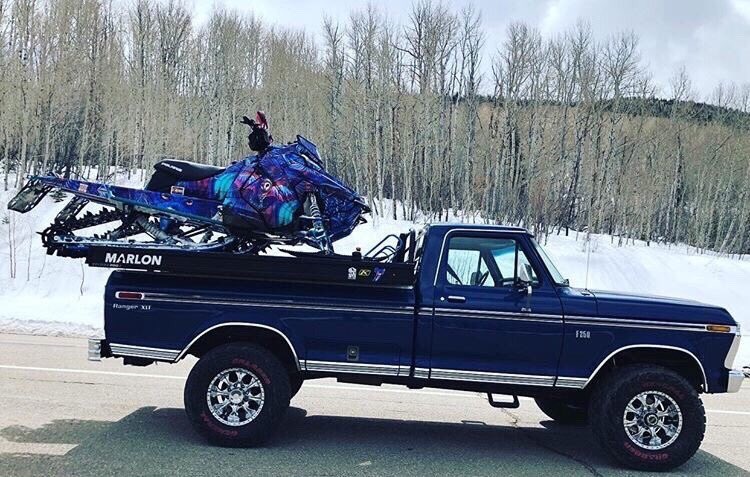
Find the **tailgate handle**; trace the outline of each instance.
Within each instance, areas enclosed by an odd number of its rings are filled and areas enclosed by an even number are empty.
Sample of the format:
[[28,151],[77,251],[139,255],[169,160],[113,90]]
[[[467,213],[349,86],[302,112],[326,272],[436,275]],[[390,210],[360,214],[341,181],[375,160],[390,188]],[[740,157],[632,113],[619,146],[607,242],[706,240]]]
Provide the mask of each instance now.
[[458,303],[462,303],[466,302],[466,298],[462,296],[459,296],[451,295],[447,297],[447,299],[449,302]]

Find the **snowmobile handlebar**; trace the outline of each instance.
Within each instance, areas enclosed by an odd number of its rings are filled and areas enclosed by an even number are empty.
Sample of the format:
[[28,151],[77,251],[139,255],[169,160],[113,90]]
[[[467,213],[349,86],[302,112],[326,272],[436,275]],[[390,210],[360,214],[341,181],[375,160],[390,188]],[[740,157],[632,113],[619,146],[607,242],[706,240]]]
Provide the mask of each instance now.
[[244,124],[248,126],[252,129],[259,127],[259,126],[254,120],[247,117],[248,116],[243,116],[240,122],[240,123]]

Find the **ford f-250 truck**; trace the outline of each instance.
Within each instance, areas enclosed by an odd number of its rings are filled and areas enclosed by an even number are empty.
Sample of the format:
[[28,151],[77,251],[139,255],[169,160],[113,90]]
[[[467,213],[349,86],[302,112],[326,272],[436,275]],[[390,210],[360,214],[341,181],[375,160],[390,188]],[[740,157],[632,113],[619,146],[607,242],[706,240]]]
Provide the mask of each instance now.
[[[87,258],[89,265],[125,268],[111,273],[105,295],[105,340],[90,340],[89,358],[123,357],[125,364],[146,365],[157,361],[174,363],[191,354],[199,358],[187,379],[184,396],[186,412],[195,429],[213,443],[226,446],[252,446],[267,440],[305,379],[333,377],[343,382],[377,385],[386,383],[487,393],[490,404],[497,407],[518,407],[518,396],[532,396],[545,414],[561,423],[590,423],[597,440],[617,461],[635,469],[666,470],[684,463],[696,452],[705,434],[705,413],[699,394],[738,392],[744,375],[731,367],[740,339],[739,327],[726,310],[692,301],[570,288],[533,236],[522,228],[441,224],[399,236],[367,254],[327,257],[312,255],[247,257],[93,249]],[[512,396],[512,400],[496,401],[492,394]]]

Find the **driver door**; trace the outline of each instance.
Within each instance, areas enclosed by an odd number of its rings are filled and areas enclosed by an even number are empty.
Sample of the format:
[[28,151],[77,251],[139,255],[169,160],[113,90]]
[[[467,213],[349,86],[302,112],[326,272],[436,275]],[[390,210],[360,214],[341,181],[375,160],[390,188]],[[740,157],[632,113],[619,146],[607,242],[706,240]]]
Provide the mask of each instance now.
[[450,235],[443,251],[435,289],[434,317],[430,378],[479,381],[507,384],[554,385],[562,343],[563,327],[561,304],[554,286],[541,272],[545,269],[536,261],[536,256],[526,249],[527,243],[518,233],[458,232]]

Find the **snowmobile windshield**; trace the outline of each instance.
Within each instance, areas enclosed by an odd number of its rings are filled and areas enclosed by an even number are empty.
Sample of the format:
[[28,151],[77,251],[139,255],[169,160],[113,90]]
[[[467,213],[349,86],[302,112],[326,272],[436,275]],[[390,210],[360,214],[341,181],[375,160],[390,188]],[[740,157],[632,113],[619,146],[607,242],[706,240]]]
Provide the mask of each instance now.
[[553,280],[557,285],[565,286],[569,286],[569,280],[564,278],[554,264],[554,263],[543,248],[537,241],[534,237],[531,240],[537,252],[544,262],[547,269],[548,269]]

